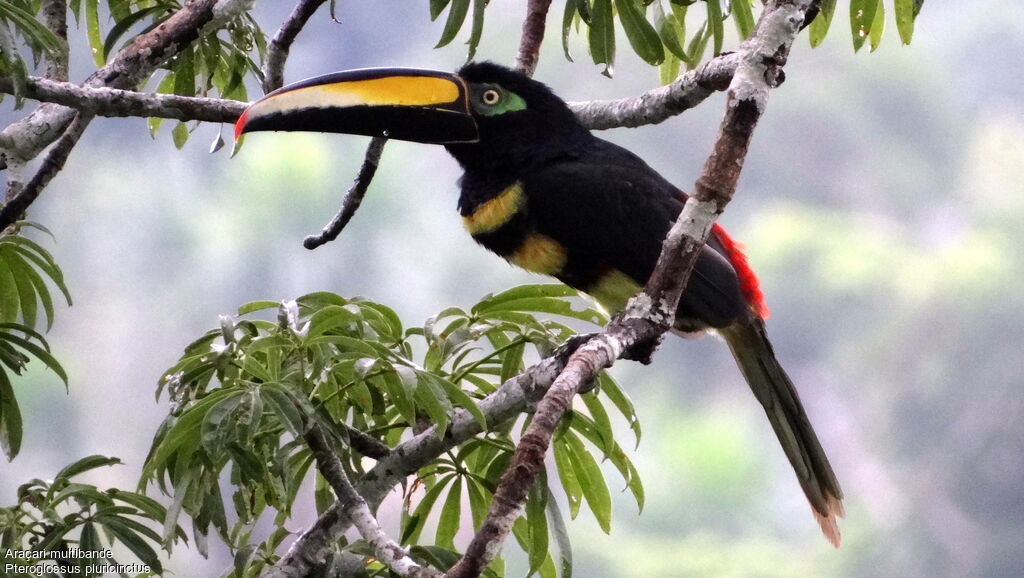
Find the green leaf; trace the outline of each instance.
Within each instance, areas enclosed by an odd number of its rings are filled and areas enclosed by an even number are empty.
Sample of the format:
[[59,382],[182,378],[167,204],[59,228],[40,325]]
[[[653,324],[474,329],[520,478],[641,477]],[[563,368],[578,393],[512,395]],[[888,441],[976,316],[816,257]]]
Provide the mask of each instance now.
[[308,429],[310,414],[304,414],[293,400],[292,396],[283,387],[276,384],[262,384],[261,389],[261,394],[268,407],[278,418],[282,425],[297,437],[304,435]]
[[707,7],[707,22],[710,27],[711,33],[713,40],[713,56],[718,56],[721,52],[724,40],[724,18],[719,0],[704,0]]
[[588,393],[580,396],[588,410],[595,427],[596,432],[599,437],[599,441],[595,443],[606,455],[611,453],[616,445],[610,419],[602,404],[595,393]]
[[572,432],[566,432],[563,436],[568,445],[573,469],[578,480],[587,503],[603,531],[607,534],[611,532],[611,497],[603,475],[598,464],[584,446],[582,441]]
[[158,556],[153,548],[137,533],[137,529],[131,525],[127,519],[110,516],[104,516],[101,523],[103,527],[119,541],[129,548],[144,564],[148,565],[157,573],[162,572],[162,567]]
[[681,68],[682,61],[673,53],[669,52],[666,56],[665,61],[659,66],[659,80],[662,85],[667,85],[673,82],[679,75]]
[[[653,13],[655,26],[661,41],[671,54],[676,57],[675,66],[677,73],[672,75],[672,79],[677,75],[679,66],[679,59],[684,59],[687,57],[686,52],[682,45],[682,41],[685,37],[685,32],[680,25],[676,17],[675,13],[666,14],[663,9],[660,0],[652,4]],[[662,76],[662,84],[667,84]],[[666,59],[666,63],[670,62]]]
[[451,403],[442,387],[435,380],[431,378],[431,374],[424,372],[417,372],[417,385],[415,395],[417,405],[425,411],[430,419],[437,427],[436,433],[439,437],[443,436],[447,428],[452,409]]
[[101,550],[103,547],[94,523],[89,523],[83,524],[81,533],[79,537],[79,546],[83,552],[95,552]]
[[472,477],[468,479],[467,490],[474,530],[479,528],[485,519],[488,512],[488,508],[490,491],[477,479]]
[[99,0],[85,0],[86,25],[90,48],[93,56],[94,62],[97,67],[101,67],[105,64],[103,40],[100,30],[98,10]]
[[104,41],[102,54],[105,61],[113,50],[116,44],[130,28],[147,17],[158,13],[167,11],[167,6],[157,5],[147,8],[143,8],[118,20],[114,27],[112,27]]
[[561,34],[561,38],[564,55],[568,61],[573,62],[569,47],[569,38],[573,23],[576,19],[578,12],[578,6],[581,2],[584,3],[588,0],[566,0],[563,15]]
[[819,46],[826,36],[831,24],[836,6],[836,0],[821,0],[819,13],[809,25],[809,41],[812,48]]
[[850,5],[850,17],[854,48],[857,52],[863,45],[865,40],[869,38],[873,24],[875,20],[875,13],[879,4],[879,0],[851,0]]
[[20,299],[18,285],[14,278],[14,274],[8,264],[7,259],[0,258],[0,322],[12,323],[17,321],[20,308]]
[[473,0],[472,26],[470,38],[467,43],[469,47],[468,52],[467,61],[471,61],[475,55],[481,39],[483,30],[485,11],[489,0]]
[[573,466],[572,450],[563,436],[555,439],[554,448],[554,457],[561,484],[565,492],[569,506],[571,518],[575,519],[579,511],[583,495],[582,488]]
[[642,435],[641,426],[633,404],[631,400],[625,392],[621,389],[616,381],[606,372],[602,371],[599,375],[598,382],[598,387],[601,393],[608,398],[626,420],[634,434],[636,447],[638,446]]
[[11,383],[5,372],[0,369],[0,447],[9,461],[13,460],[20,451],[23,431],[23,425],[20,412]]
[[470,4],[470,0],[451,0],[451,7],[440,39],[434,48],[439,48],[447,45],[455,38],[462,26],[467,16]]
[[281,303],[277,301],[265,300],[259,300],[244,304],[238,308],[238,315],[244,315],[258,311],[269,309],[276,309]]
[[435,544],[443,548],[454,550],[454,538],[459,529],[461,516],[461,503],[462,477],[456,477],[453,483],[442,508],[437,527],[435,539]]
[[[31,284],[33,293],[38,301],[38,304],[42,305],[46,321],[46,329],[49,330],[52,326],[54,318],[54,308],[51,296],[45,282],[36,270],[25,262],[17,258],[11,258],[8,263],[11,267],[16,278],[19,282],[26,281]],[[23,312],[23,318],[28,326],[35,328],[35,323],[28,323],[27,313]],[[22,300],[24,304],[24,296]]]
[[604,64],[605,68],[601,73],[610,78],[613,74],[615,54],[615,37],[614,20],[612,12],[612,0],[594,0],[591,23],[588,29],[588,38],[591,55],[594,64]]
[[9,329],[13,327],[19,331],[34,334],[28,327],[6,324],[0,324],[0,340],[10,341],[9,342],[32,355],[57,374],[64,384],[68,386],[68,377],[58,361],[45,349],[45,341],[41,341],[44,346],[43,348],[28,340],[2,329]]
[[641,512],[645,501],[645,492],[638,471],[617,442],[613,441],[610,449],[606,451],[603,448],[604,441],[594,422],[582,414],[574,412],[571,419],[571,428],[581,433],[589,441],[604,452],[605,456],[616,468],[626,483],[626,488],[632,493]]
[[404,519],[400,541],[403,545],[414,543],[419,541],[419,536],[434,504],[447,484],[455,478],[456,474],[452,473],[440,478],[428,489],[411,515]]
[[753,31],[755,26],[755,22],[753,17],[750,0],[731,0],[732,14],[735,24],[741,40],[749,38]]
[[84,472],[101,467],[116,465],[122,463],[119,458],[99,455],[93,455],[81,459],[65,467],[59,471],[54,479],[55,481],[62,480],[67,480]]
[[531,488],[525,506],[525,511],[527,523],[529,568],[528,575],[538,572],[549,555],[548,547],[549,543],[548,524],[545,512],[548,495],[548,487],[546,479],[539,476]]
[[658,65],[663,61],[665,56],[662,42],[653,26],[647,21],[640,7],[632,0],[615,0],[615,6],[617,7],[620,21],[626,33],[627,38],[636,53],[647,63],[653,65]]
[[234,390],[230,395],[220,401],[206,412],[203,420],[200,439],[203,448],[210,454],[216,454],[223,450],[227,444],[234,440],[235,426],[235,413],[242,402],[243,394]]
[[571,543],[566,525],[559,506],[549,488],[545,490],[548,494],[545,511],[547,516],[549,531],[553,536],[554,541],[558,551],[558,556],[560,564],[561,578],[571,578],[573,562]]
[[894,4],[895,16],[897,27],[902,43],[906,45],[910,44],[913,35],[915,16],[916,18],[915,0],[894,0]]
[[870,51],[873,52],[877,49],[880,44],[885,25],[884,10],[884,5],[882,0],[878,0],[876,9],[871,27],[870,36]]
[[430,17],[431,21],[436,20],[439,15],[443,12],[444,8],[448,5],[451,0],[430,0],[429,5]]
[[174,145],[177,149],[181,149],[186,143],[189,137],[189,133],[187,126],[184,122],[179,121],[177,123],[172,131],[172,138]]

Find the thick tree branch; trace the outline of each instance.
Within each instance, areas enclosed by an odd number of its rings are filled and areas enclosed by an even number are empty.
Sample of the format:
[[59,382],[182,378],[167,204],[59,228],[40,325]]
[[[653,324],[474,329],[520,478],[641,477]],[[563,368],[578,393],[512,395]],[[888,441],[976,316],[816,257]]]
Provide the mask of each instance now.
[[529,0],[527,8],[527,15],[524,21],[519,48],[516,58],[515,69],[528,76],[533,76],[539,59],[539,51],[544,37],[546,18],[552,0]]
[[753,131],[766,105],[769,90],[781,80],[781,69],[812,0],[779,0],[766,5],[754,36],[740,48],[741,60],[728,90],[727,107],[714,148],[697,181],[694,195],[689,199],[665,242],[655,270],[643,293],[632,299],[626,310],[614,319],[606,330],[571,356],[565,368],[542,399],[514,454],[511,464],[499,483],[487,517],[460,561],[445,575],[449,578],[475,578],[497,556],[541,468],[555,428],[578,390],[595,379],[598,373],[634,346],[648,348],[672,326],[677,305],[702,247],[716,218],[732,198]]
[[418,565],[399,544],[392,540],[384,533],[365,500],[353,487],[343,466],[320,427],[315,425],[304,437],[315,458],[318,469],[331,486],[337,497],[336,505],[352,522],[364,540],[373,548],[376,558],[399,576],[410,578],[432,578],[441,576],[441,572],[431,567]]
[[269,45],[263,70],[263,89],[266,94],[283,86],[283,70],[293,42],[311,17],[326,0],[300,0],[289,16],[276,33]]
[[[37,77],[28,77],[25,94],[27,98],[58,104],[74,109],[91,112],[97,116],[110,117],[152,117],[174,119],[184,121],[201,121],[223,123],[234,123],[248,104],[236,100],[205,97],[188,97],[170,94],[145,93],[106,87],[92,87],[63,82],[56,82]],[[0,92],[10,94],[13,90],[13,84],[9,78],[0,77]]]
[[339,211],[319,234],[307,236],[303,242],[304,247],[311,250],[316,248],[336,239],[343,229],[349,222],[360,205],[375,174],[387,139],[383,137],[373,137],[368,146],[359,172],[351,187],[347,191],[342,201],[342,205]]
[[740,59],[739,53],[727,53],[714,58],[680,76],[670,84],[650,90],[636,96],[622,99],[579,102],[570,102],[569,106],[584,125],[593,130],[599,130],[621,127],[635,127],[659,123],[698,105],[714,92],[727,90]]

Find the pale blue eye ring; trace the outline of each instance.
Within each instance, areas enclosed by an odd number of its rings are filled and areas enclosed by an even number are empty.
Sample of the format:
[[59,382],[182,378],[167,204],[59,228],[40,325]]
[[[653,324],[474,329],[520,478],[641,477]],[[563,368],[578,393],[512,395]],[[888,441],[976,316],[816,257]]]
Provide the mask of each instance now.
[[494,89],[488,89],[483,92],[481,96],[481,100],[484,104],[489,106],[493,106],[500,102],[501,98],[500,92]]

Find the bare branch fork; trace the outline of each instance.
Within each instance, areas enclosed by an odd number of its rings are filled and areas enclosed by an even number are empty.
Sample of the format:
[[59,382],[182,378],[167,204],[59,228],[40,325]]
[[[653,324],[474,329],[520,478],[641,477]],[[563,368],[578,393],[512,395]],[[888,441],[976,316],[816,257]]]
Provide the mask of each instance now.
[[[245,2],[216,0],[191,0],[157,27],[140,35],[117,53],[111,61],[88,77],[84,84],[89,87],[106,87],[122,89],[134,89],[162,63],[196,39],[203,27],[224,22],[246,7]],[[60,138],[63,145],[59,153],[52,152],[31,182],[41,183],[37,191],[26,185],[0,212],[0,231],[12,224],[39,194],[41,190],[56,172],[46,175],[55,165],[62,166],[92,114],[88,111],[79,114],[76,109],[49,103],[44,103],[24,119],[5,128],[0,134],[0,155],[3,165],[19,166],[38,155],[45,148]],[[61,20],[51,14],[62,3],[48,3],[46,15],[48,25],[59,27]],[[60,66],[51,62],[49,69],[58,78],[63,71]],[[77,131],[68,131],[74,122]]]

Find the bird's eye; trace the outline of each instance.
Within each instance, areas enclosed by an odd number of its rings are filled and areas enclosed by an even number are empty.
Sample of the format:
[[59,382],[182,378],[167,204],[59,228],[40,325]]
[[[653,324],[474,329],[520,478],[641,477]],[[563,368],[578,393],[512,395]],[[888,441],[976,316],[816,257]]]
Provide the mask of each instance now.
[[496,104],[501,100],[501,96],[500,92],[494,89],[488,89],[482,93],[481,99],[483,103],[489,106],[492,106]]

